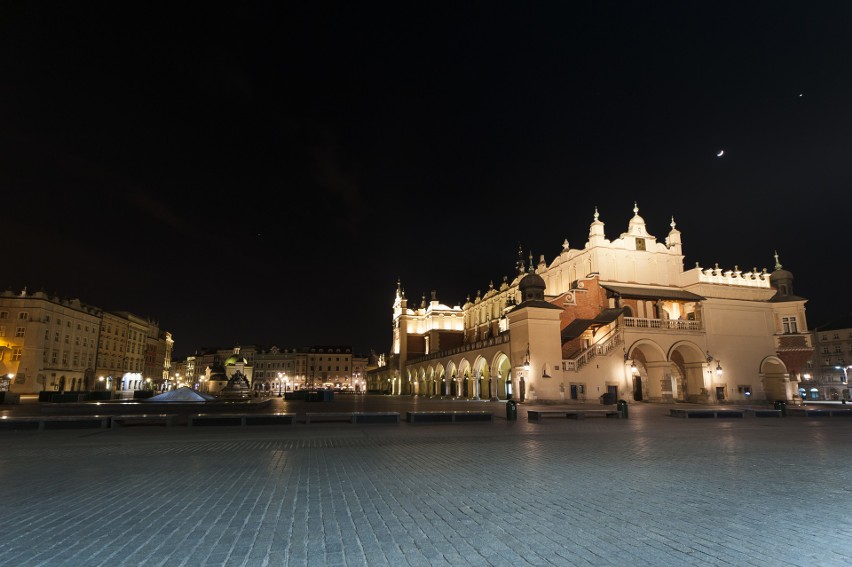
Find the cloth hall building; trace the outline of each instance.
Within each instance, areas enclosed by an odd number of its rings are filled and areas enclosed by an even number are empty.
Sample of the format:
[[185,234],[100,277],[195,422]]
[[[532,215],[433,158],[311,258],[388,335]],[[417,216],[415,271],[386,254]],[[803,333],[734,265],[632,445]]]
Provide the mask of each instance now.
[[626,231],[614,240],[607,239],[597,209],[584,247],[577,250],[564,241],[561,253],[548,263],[542,255],[536,265],[520,263],[516,277],[458,307],[441,304],[435,294],[418,306],[410,305],[400,283],[397,287],[392,309],[392,349],[368,376],[368,389],[396,394],[478,399],[556,402],[563,400],[614,403],[616,399],[656,403],[690,402],[708,404],[794,400],[814,350],[805,315],[806,299],[793,295],[792,274],[782,268],[776,252],[774,271],[693,267],[685,271],[681,235],[672,219],[670,231],[662,243],[649,233],[636,205]]

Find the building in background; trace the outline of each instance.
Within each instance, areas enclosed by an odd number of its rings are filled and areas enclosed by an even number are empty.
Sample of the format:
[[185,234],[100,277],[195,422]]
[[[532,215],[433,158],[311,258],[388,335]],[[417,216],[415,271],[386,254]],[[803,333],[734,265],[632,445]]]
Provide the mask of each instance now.
[[852,370],[852,314],[848,314],[842,317],[814,329],[815,350],[810,371],[800,386],[800,394],[811,400],[850,400],[849,379],[848,373]]
[[19,295],[7,290],[0,295],[0,376],[6,377],[7,384],[0,384],[13,393],[32,394],[42,391],[83,392],[98,390],[114,391],[144,389],[166,374],[173,346],[170,333],[161,333],[156,323],[127,312],[106,312],[75,299],[62,299],[40,291],[29,295],[24,289]]
[[368,389],[386,393],[450,397],[552,401],[570,400],[612,403],[618,398],[630,401],[716,403],[785,400],[796,399],[814,349],[805,316],[806,300],[793,294],[792,273],[783,269],[776,253],[774,271],[709,268],[684,269],[681,235],[673,219],[663,243],[650,234],[635,205],[626,231],[610,241],[596,209],[585,245],[572,249],[566,240],[559,255],[548,264],[542,254],[535,266],[530,252],[527,267],[521,254],[512,280],[505,279],[499,287],[489,284],[486,292],[458,307],[441,304],[433,291],[431,301],[410,306],[400,282],[392,306],[391,351],[368,376]]
[[145,356],[148,346],[148,335],[158,336],[159,330],[153,322],[128,312],[121,311],[117,312],[103,312],[102,323],[100,329],[96,374],[100,389],[115,391],[131,391],[149,388],[155,377],[160,378],[159,374],[144,376]]
[[0,296],[0,373],[5,379],[0,386],[19,394],[37,393],[42,390],[69,391],[85,391],[94,387],[98,351],[97,342],[102,322],[102,311],[77,299],[62,299],[40,291],[29,295],[25,288],[19,295],[6,290]]

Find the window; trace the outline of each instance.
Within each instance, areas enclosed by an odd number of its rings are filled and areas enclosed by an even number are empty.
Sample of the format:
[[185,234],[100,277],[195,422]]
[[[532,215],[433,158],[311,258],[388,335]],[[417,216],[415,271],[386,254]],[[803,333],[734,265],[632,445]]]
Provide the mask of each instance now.
[[6,335],[5,326],[0,326],[0,337],[5,337]]
[[28,320],[28,312],[20,312],[18,318],[20,320],[24,321]]
[[784,334],[794,334],[798,333],[797,318],[793,316],[789,317],[782,317],[782,321],[783,331]]
[[22,356],[23,347],[13,347],[12,352],[12,362],[16,362],[21,360]]
[[8,311],[0,311],[0,319],[8,319],[9,313]]
[[67,351],[63,351],[62,356],[62,364],[63,366],[67,366],[68,364],[68,353]]
[[45,332],[44,337],[44,341],[49,341],[49,330],[46,329]]
[[15,336],[18,338],[21,338],[25,336],[25,327],[16,327],[16,332]]
[[60,333],[57,331],[56,331],[54,336],[54,340],[55,342],[59,342],[60,338]]
[[52,351],[51,360],[51,364],[55,366],[57,364],[58,356],[57,351],[53,350],[55,351]]

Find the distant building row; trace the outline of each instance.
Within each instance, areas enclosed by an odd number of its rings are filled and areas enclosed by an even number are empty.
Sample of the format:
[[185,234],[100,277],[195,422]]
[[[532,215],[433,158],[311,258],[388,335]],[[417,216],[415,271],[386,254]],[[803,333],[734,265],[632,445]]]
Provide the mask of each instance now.
[[19,293],[8,291],[0,293],[0,390],[21,394],[32,394],[45,390],[66,392],[104,390],[119,392],[146,389],[160,390],[185,385],[215,394],[237,370],[247,378],[253,390],[266,393],[328,386],[363,392],[365,375],[370,365],[370,358],[354,355],[349,346],[316,346],[285,349],[250,346],[206,350],[181,360],[172,360],[174,342],[170,333],[160,330],[157,323],[127,312],[107,312],[74,299],[59,298],[40,291],[29,295],[25,289]]
[[252,345],[235,347],[231,349],[211,349],[196,353],[181,361],[174,361],[172,367],[173,371],[164,387],[168,388],[178,385],[185,385],[206,393],[215,394],[224,387],[232,376],[238,372],[247,379],[252,390],[261,394],[278,394],[308,388],[335,388],[355,392],[365,392],[365,379],[367,371],[375,366],[371,358],[354,354],[349,346],[316,346],[280,349],[275,346],[264,348]]

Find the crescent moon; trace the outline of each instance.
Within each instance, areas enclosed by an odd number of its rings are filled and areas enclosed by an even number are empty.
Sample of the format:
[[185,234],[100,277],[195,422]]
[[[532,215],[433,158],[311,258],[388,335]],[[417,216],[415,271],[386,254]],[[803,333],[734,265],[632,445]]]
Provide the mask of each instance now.
[[720,150],[716,155],[718,156],[716,157],[722,157],[724,153],[724,150]]

